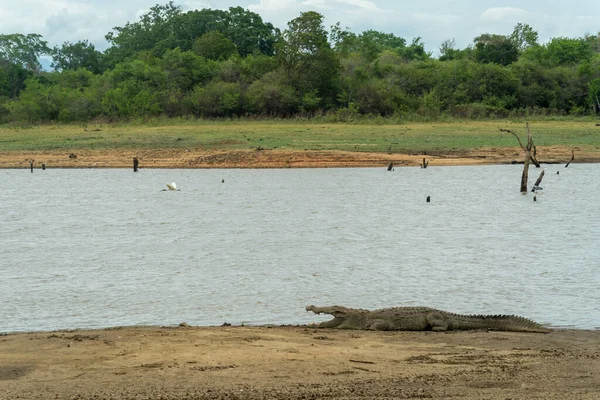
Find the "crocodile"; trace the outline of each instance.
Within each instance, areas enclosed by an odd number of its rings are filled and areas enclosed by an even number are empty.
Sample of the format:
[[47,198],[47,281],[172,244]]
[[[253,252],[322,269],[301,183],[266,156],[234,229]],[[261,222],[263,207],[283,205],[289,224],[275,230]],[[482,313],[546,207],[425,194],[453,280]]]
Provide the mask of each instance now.
[[511,315],[462,315],[425,307],[400,307],[372,310],[348,308],[341,306],[318,307],[311,305],[306,307],[306,311],[311,311],[317,314],[331,314],[335,319],[317,324],[318,328],[327,328],[373,330],[432,331],[465,330],[483,329],[501,331],[547,333],[551,330],[527,318]]

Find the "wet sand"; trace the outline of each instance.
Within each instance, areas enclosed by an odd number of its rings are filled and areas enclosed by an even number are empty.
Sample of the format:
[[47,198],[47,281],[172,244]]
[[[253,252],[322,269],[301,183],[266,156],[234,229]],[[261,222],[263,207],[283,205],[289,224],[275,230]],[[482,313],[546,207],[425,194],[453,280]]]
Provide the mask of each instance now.
[[[192,149],[136,150],[74,150],[73,154],[77,158],[69,157],[70,152],[30,151],[0,152],[0,168],[30,168],[29,160],[34,159],[34,168],[40,168],[43,162],[49,168],[133,168],[133,157],[139,158],[139,168],[317,168],[340,167],[386,167],[391,161],[396,166],[409,166],[418,167],[425,157],[432,166],[506,164],[516,161],[523,162],[523,152],[519,147],[465,150],[443,151],[414,154],[329,151],[244,150],[212,151]],[[538,157],[540,162],[565,163],[570,160],[572,147],[550,146],[538,146]],[[577,149],[575,163],[584,162],[600,162],[600,151]]]
[[504,399],[600,399],[600,331],[558,330],[548,334],[473,331],[459,332],[387,332],[331,330],[308,327],[185,327],[139,327],[92,330],[13,334],[0,336],[0,399],[306,399],[329,398],[341,399],[362,398]]

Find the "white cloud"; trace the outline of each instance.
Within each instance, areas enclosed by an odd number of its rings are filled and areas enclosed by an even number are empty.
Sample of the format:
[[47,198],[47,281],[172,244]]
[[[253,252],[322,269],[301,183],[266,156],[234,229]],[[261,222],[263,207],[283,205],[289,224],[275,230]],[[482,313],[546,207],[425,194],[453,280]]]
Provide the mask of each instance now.
[[490,8],[484,11],[481,16],[481,20],[499,21],[507,19],[518,19],[527,16],[528,12],[524,10],[519,8],[509,7],[499,7],[497,8]]
[[[209,1],[197,0],[187,0],[182,2],[181,1],[182,8],[184,11],[193,10],[200,10],[206,8],[213,8],[210,2]],[[179,2],[176,4],[180,4]]]
[[40,33],[48,43],[50,47],[61,44],[66,41],[75,42],[81,40],[88,40],[101,48],[107,47],[104,36],[115,24],[115,19],[109,14],[115,14],[113,10],[96,7],[89,1],[57,0],[23,0],[8,8],[0,7],[0,33]]
[[302,4],[309,7],[313,7],[317,9],[324,10],[330,10],[334,8],[328,5],[327,4],[327,0],[303,0]]
[[247,7],[252,11],[258,13],[266,20],[281,28],[285,28],[287,22],[296,17],[302,12],[310,10],[314,10],[322,13],[325,17],[325,25],[331,25],[339,21],[344,25],[354,26],[358,23],[371,20],[374,23],[383,17],[388,17],[395,12],[391,10],[385,10],[379,7],[373,1],[365,0],[259,0],[258,3],[251,4]]
[[342,4],[346,4],[351,5],[357,7],[361,9],[373,11],[381,11],[381,10],[374,2],[366,0],[336,0],[337,3]]
[[259,4],[250,4],[248,8],[253,11],[259,13],[267,12],[266,13],[277,11],[288,10],[291,8],[297,9],[299,5],[295,0],[260,0]]
[[414,20],[422,22],[440,24],[448,25],[453,24],[460,20],[460,15],[445,14],[447,15],[442,14],[438,15],[432,14],[416,13],[411,16]]

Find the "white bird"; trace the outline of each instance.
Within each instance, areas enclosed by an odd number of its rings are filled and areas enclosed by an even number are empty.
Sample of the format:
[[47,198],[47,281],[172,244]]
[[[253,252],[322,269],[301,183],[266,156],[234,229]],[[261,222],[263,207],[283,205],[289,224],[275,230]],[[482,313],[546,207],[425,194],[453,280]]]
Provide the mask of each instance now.
[[166,190],[173,191],[180,191],[180,190],[177,186],[175,182],[171,182],[173,183],[167,183],[166,185],[168,189],[163,189],[160,191],[168,191]]

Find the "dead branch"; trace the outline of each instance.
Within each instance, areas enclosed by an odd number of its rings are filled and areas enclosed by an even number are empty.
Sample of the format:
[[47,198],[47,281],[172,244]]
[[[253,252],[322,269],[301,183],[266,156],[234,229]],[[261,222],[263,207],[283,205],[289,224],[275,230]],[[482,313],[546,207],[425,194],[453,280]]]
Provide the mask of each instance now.
[[510,133],[514,135],[518,141],[521,148],[522,148],[525,152],[526,150],[522,143],[520,138],[516,133],[511,130],[507,129],[502,129],[502,127],[500,130],[501,132],[505,132]]
[[544,176],[545,172],[543,169],[535,183],[533,188],[532,191],[535,191],[537,187],[538,188],[541,183]]
[[572,156],[570,160],[565,166],[566,169],[574,159],[574,150],[572,150]]
[[536,168],[540,168],[541,167],[539,162],[536,157],[537,149],[535,145],[533,145],[533,155],[531,159],[531,161],[535,164]]
[[[540,168],[540,165],[536,157],[536,147],[534,144],[531,133],[528,122],[527,124],[526,122],[526,128],[528,137],[527,148],[528,153],[531,161],[535,164],[536,168]],[[531,152],[532,148],[533,150],[533,155]]]

